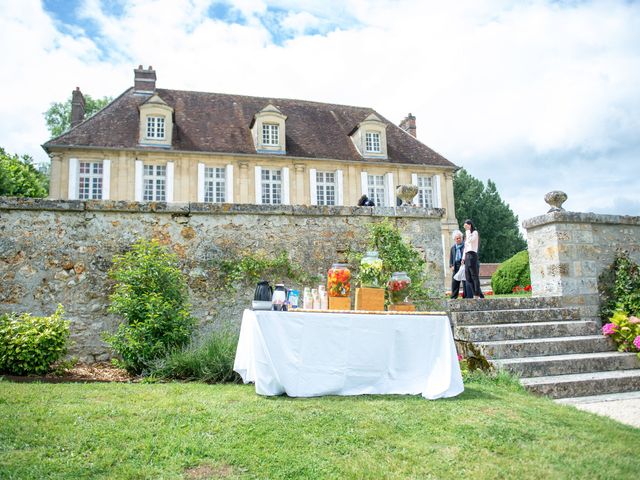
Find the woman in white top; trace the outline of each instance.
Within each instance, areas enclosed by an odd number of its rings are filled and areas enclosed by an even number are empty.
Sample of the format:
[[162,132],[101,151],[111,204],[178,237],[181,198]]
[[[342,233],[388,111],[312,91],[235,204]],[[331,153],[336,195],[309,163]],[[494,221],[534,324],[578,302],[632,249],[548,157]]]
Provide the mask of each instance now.
[[479,275],[479,265],[478,256],[479,236],[478,232],[475,228],[472,221],[468,219],[464,221],[465,237],[465,241],[463,261],[465,268],[465,277],[467,282],[472,289],[474,298],[485,298],[480,288]]

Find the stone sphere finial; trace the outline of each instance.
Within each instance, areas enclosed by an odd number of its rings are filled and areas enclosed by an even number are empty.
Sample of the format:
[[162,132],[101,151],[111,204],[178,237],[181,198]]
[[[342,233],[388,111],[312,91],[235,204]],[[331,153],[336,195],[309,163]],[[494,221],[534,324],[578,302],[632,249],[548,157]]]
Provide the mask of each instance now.
[[566,193],[561,191],[551,191],[546,194],[544,198],[545,202],[552,207],[547,213],[559,211],[564,211],[564,208],[562,208],[562,204],[566,201],[568,197]]

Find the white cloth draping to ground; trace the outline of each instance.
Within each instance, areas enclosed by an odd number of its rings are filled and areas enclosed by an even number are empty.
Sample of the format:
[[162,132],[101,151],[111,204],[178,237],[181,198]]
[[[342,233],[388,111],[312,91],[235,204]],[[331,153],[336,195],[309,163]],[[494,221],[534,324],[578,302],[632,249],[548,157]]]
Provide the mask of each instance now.
[[464,390],[459,363],[447,315],[389,315],[260,311],[244,310],[234,367],[245,383],[254,382],[259,395],[280,395],[285,393],[292,397],[308,397],[326,395],[398,394],[419,394],[428,399],[457,396]]

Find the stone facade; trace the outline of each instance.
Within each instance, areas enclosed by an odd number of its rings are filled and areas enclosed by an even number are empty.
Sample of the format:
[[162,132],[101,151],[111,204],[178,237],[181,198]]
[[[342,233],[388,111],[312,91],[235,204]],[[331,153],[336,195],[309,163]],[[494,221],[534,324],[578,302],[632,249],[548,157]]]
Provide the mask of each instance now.
[[527,238],[530,261],[533,296],[563,296],[566,301],[585,307],[585,316],[594,316],[598,305],[598,278],[602,271],[612,264],[617,250],[622,249],[627,250],[634,261],[640,262],[640,217],[568,212],[561,209],[524,221],[523,225],[527,232]]
[[202,331],[226,322],[239,322],[242,309],[247,307],[252,299],[252,290],[239,291],[236,296],[221,302],[212,287],[216,260],[231,253],[262,252],[268,255],[286,251],[290,259],[311,273],[324,273],[350,247],[358,247],[366,235],[366,225],[388,217],[399,226],[408,241],[424,253],[435,289],[442,290],[445,275],[441,221],[445,211],[441,209],[279,206],[187,203],[139,203],[135,202],[22,199],[0,197],[0,313],[14,311],[49,316],[60,302],[65,308],[66,316],[72,323],[72,353],[84,361],[100,361],[110,358],[110,350],[100,339],[101,332],[114,330],[119,320],[107,312],[112,281],[107,276],[113,256],[123,252],[139,237],[158,239],[179,256],[183,272],[187,275],[193,314],[199,320]]

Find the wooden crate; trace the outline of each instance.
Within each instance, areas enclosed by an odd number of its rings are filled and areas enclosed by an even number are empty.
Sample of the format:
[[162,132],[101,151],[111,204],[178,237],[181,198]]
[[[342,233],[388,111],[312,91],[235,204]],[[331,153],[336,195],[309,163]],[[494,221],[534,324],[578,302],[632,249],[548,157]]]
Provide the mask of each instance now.
[[357,288],[355,296],[355,310],[374,311],[384,311],[385,291],[383,288],[372,288],[364,287],[362,288]]
[[333,297],[329,296],[328,306],[329,310],[351,310],[351,301],[350,297]]
[[411,304],[392,304],[388,306],[388,310],[391,311],[401,311],[413,312],[417,311],[415,305]]

